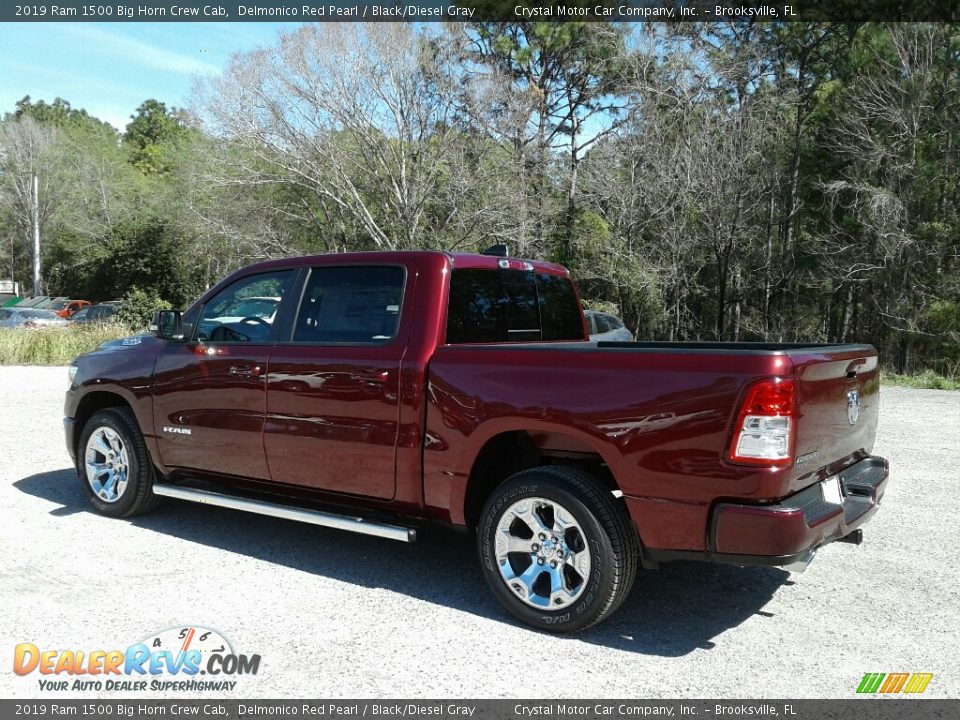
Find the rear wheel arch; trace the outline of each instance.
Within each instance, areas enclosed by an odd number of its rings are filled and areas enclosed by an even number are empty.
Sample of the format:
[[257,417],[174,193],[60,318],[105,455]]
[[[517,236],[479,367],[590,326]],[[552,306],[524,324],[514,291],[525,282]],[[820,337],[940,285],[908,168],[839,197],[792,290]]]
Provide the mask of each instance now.
[[518,472],[546,466],[566,466],[585,470],[600,484],[613,492],[621,489],[601,453],[582,439],[561,430],[511,430],[499,433],[487,439],[476,456],[470,471],[463,500],[464,519],[468,528],[475,529],[485,503],[492,493],[501,485]]
[[586,470],[557,464],[521,471],[493,490],[482,511],[477,531],[477,544],[483,574],[495,596],[510,614],[537,629],[559,632],[575,632],[594,625],[617,610],[629,594],[641,560],[640,540],[624,506]]

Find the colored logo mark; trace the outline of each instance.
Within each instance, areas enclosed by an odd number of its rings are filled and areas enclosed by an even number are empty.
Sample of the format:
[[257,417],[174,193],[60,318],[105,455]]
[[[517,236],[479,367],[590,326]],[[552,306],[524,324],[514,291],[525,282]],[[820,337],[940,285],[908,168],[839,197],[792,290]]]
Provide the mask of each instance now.
[[876,693],[887,694],[905,693],[916,694],[923,693],[934,676],[930,673],[866,673],[855,691],[859,694],[872,694]]

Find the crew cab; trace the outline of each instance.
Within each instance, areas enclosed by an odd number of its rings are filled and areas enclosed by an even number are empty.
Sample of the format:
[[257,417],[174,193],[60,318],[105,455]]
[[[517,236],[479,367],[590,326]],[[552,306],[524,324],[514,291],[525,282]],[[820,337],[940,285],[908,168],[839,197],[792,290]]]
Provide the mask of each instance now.
[[[888,478],[887,461],[872,455],[878,414],[878,353],[869,345],[664,342],[589,342],[577,291],[566,268],[510,257],[499,248],[489,255],[436,252],[378,252],[303,257],[252,264],[226,278],[185,311],[158,311],[151,333],[111,342],[73,361],[65,406],[66,443],[94,508],[107,516],[128,517],[150,510],[162,496],[206,503],[405,541],[415,540],[419,525],[438,522],[475,532],[482,571],[498,601],[519,620],[539,628],[571,633],[611,615],[628,595],[638,569],[680,558],[803,569],[818,548],[834,540],[859,543],[862,526],[877,509]],[[276,307],[240,318],[236,311],[251,297]]]

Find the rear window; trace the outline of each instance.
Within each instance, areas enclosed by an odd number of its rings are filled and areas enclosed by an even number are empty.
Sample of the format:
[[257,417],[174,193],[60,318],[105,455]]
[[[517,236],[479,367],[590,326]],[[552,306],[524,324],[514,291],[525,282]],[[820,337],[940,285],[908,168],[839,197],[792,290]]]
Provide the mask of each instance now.
[[452,271],[447,330],[447,344],[543,341],[584,340],[581,315],[572,283],[568,278],[549,274],[518,270],[462,269]]

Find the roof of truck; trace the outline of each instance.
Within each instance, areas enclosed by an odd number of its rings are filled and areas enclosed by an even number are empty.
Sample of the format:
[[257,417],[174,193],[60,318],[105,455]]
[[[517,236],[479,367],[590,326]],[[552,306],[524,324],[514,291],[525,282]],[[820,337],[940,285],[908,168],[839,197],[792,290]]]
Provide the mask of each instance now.
[[283,267],[299,267],[316,264],[337,263],[381,263],[394,261],[415,260],[424,256],[438,259],[444,258],[457,269],[496,269],[503,266],[502,261],[507,263],[507,269],[526,269],[548,274],[568,276],[569,272],[562,266],[552,263],[536,260],[471,253],[452,253],[443,251],[421,250],[404,250],[392,251],[377,251],[334,253],[319,255],[298,256],[262,262],[243,268],[245,273],[254,268],[259,270]]

